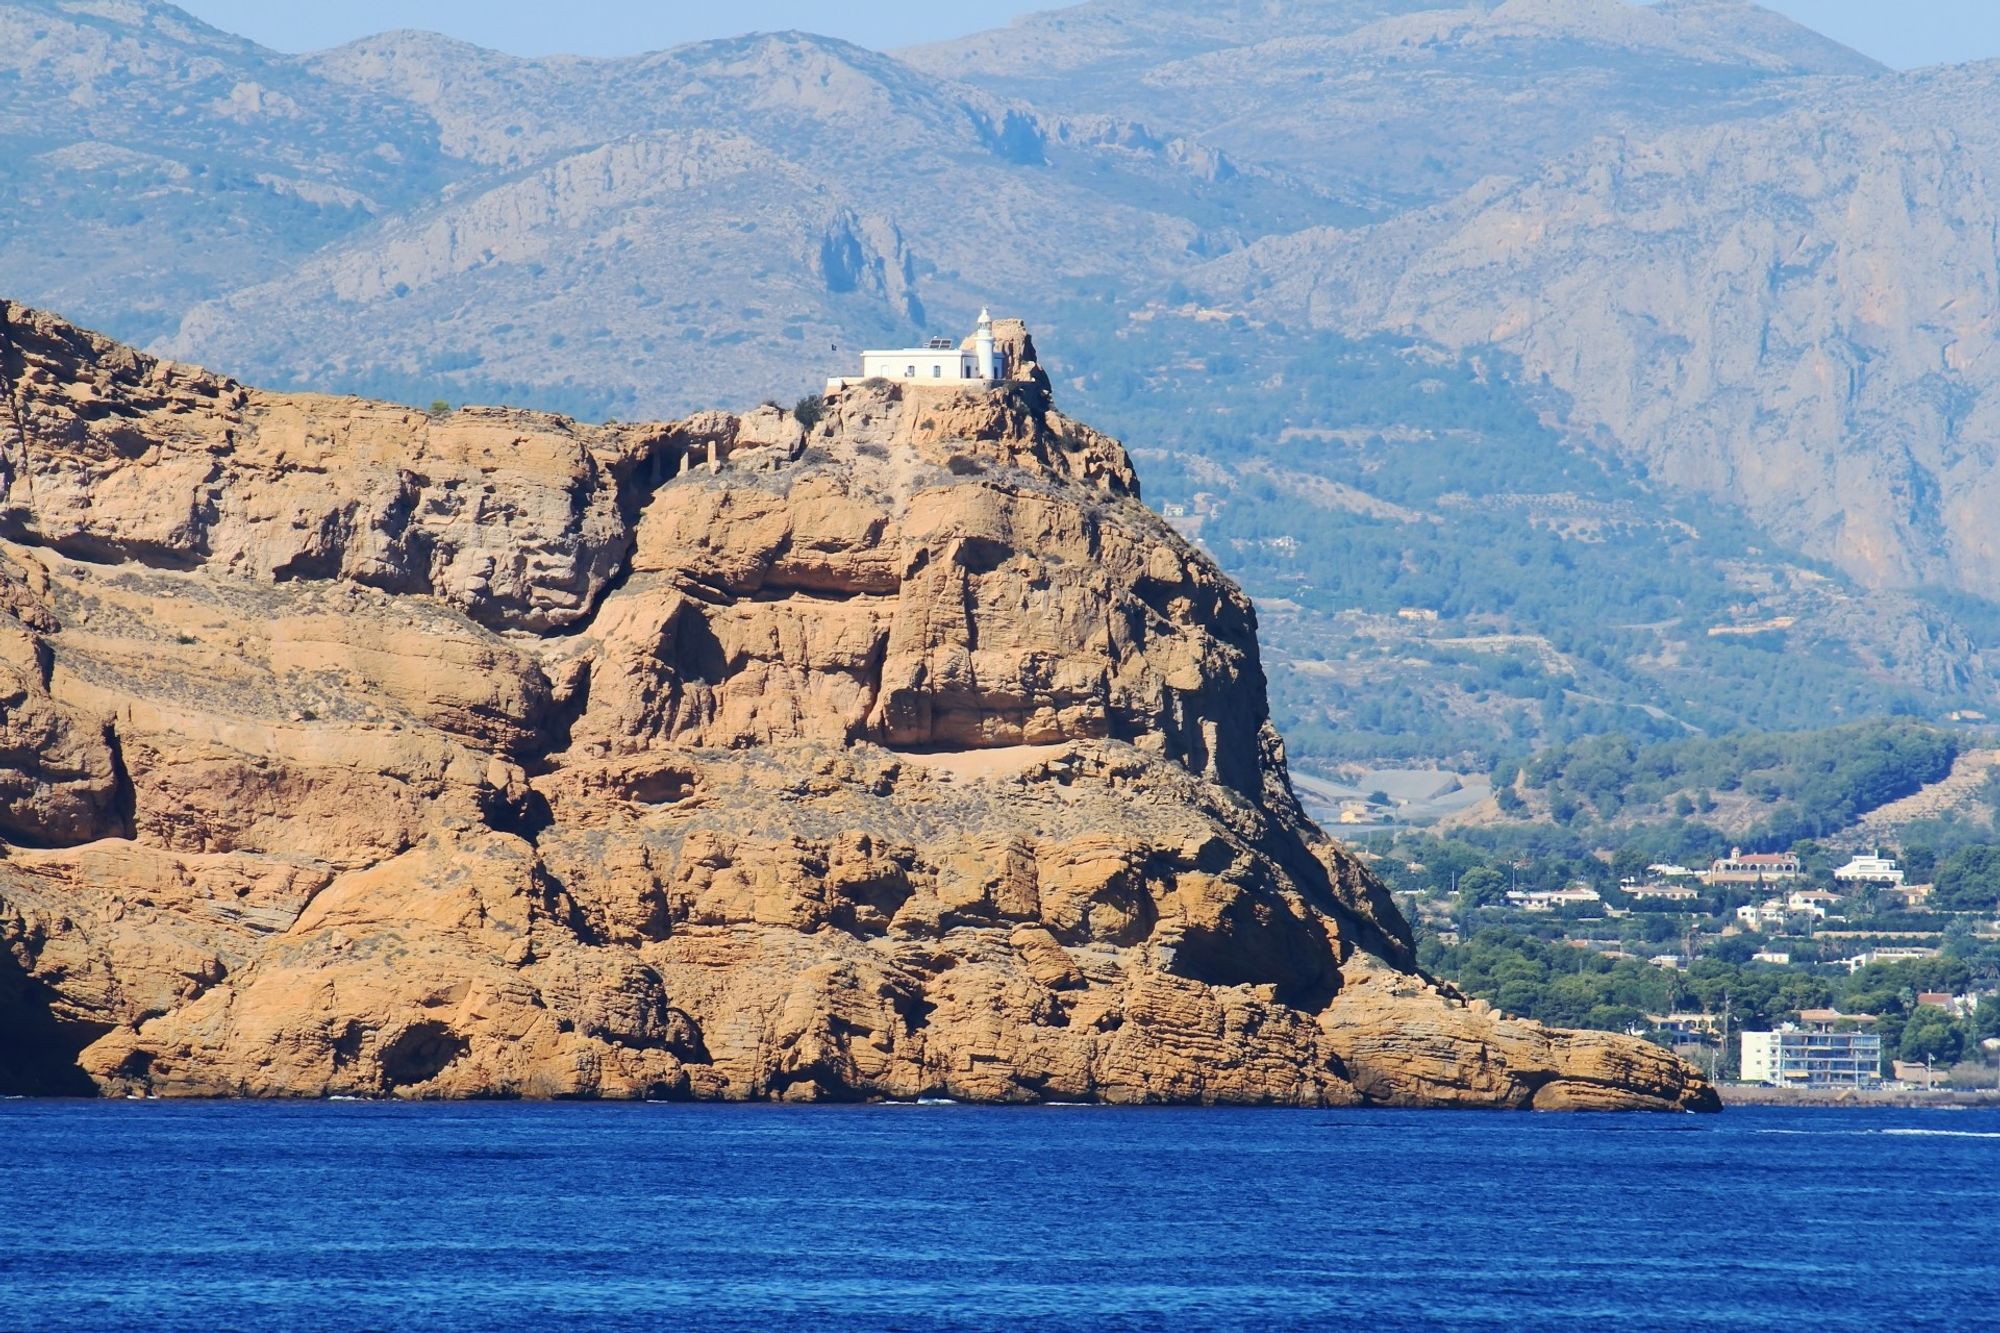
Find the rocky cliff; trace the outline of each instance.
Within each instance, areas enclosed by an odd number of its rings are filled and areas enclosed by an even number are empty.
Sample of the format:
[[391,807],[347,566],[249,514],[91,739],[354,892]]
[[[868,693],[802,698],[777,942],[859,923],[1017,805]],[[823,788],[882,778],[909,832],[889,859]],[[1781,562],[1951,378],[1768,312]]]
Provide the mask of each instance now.
[[1464,1002],[1414,971],[1407,928],[1378,884],[1300,814],[1267,713],[1251,607],[1234,586],[1141,505],[1123,448],[1055,410],[1024,333],[1012,330],[1024,376],[991,390],[866,383],[837,396],[810,430],[778,410],[599,428],[526,412],[467,409],[443,418],[363,400],[271,394],[129,350],[34,311],[0,305],[0,479],[0,1033],[0,1086],[39,1091],[241,1095],[863,1097],[1697,1108],[1715,1104],[1700,1076],[1655,1048],[1615,1036],[1554,1031]]

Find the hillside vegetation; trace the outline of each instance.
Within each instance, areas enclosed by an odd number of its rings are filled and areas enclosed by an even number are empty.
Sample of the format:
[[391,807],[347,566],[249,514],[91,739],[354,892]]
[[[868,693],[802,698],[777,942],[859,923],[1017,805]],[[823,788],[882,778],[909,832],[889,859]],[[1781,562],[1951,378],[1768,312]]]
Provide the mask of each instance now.
[[1840,832],[1866,813],[1945,777],[1965,743],[1963,736],[1916,724],[1889,722],[1793,734],[1744,734],[1643,744],[1617,733],[1547,749],[1522,762],[1505,762],[1494,771],[1496,789],[1514,794],[1505,804],[1525,814],[1525,795],[1560,824],[1696,817],[1724,825],[1749,848],[1771,851]]
[[[1200,322],[1155,310],[1133,319],[1101,305],[1070,305],[1053,327],[1051,361],[1089,417],[1136,442],[1151,503],[1186,511],[1182,523],[1260,599],[1274,646],[1273,700],[1294,755],[1305,764],[1446,759],[1483,770],[1510,752],[1612,732],[1645,742],[1753,729],[1794,730],[1891,714],[1931,716],[1985,702],[1996,690],[1971,636],[1991,632],[1992,606],[1964,595],[1949,602],[1868,592],[1826,565],[1777,549],[1736,510],[1692,500],[1561,429],[1503,356],[1443,355],[1408,340],[1258,328],[1238,319],[1230,351],[1205,356]],[[1176,379],[1218,372],[1190,413]]]

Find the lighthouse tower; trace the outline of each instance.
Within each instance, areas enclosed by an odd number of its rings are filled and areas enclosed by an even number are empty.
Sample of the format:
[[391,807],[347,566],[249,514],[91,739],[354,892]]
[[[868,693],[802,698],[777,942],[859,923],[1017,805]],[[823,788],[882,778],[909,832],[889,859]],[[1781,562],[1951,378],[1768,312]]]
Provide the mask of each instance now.
[[976,357],[979,377],[989,383],[998,379],[994,338],[991,318],[987,309],[982,307],[977,326],[975,340]]

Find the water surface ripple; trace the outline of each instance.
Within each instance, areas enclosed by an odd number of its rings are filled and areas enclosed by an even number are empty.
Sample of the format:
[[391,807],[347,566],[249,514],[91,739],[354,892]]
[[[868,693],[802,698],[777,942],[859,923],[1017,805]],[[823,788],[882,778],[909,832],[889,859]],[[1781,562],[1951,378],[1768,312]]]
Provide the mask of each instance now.
[[366,1328],[854,1326],[876,1328],[1372,1327],[1992,1327],[2000,1295],[2000,1112],[1735,1110],[1713,1117],[1499,1115],[1466,1113],[527,1104],[0,1103],[0,1328]]

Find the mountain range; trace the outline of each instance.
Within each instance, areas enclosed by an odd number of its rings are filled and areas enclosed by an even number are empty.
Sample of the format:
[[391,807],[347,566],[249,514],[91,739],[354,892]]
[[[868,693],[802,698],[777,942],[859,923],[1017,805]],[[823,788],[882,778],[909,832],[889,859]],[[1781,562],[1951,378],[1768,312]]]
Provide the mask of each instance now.
[[399,31],[305,57],[268,51],[152,0],[10,0],[0,24],[0,290],[162,353],[270,384],[428,401],[516,402],[602,421],[807,394],[869,346],[961,331],[980,304],[1029,318],[1069,409],[1127,436],[1149,495],[1245,582],[1265,614],[1277,711],[1305,761],[1490,761],[1503,750],[1613,727],[1659,735],[1786,726],[1885,712],[1960,716],[2000,709],[1995,397],[1997,68],[1977,64],[1898,74],[1745,0],[1278,0],[1220,4],[1096,0],[954,42],[886,55],[806,33],[761,34],[624,59],[518,59],[430,34]]

